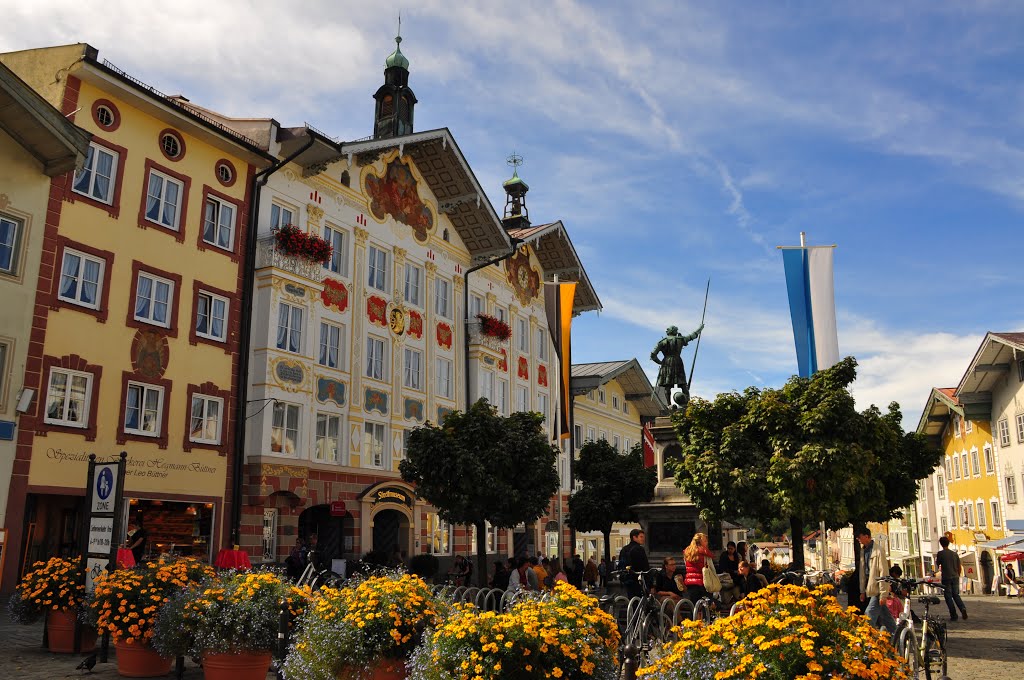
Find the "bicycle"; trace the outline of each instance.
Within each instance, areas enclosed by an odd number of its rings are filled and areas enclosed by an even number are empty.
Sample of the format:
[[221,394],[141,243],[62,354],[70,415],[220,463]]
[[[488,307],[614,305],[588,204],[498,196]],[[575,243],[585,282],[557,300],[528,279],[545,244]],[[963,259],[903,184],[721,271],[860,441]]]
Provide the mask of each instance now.
[[337,588],[341,586],[345,579],[338,574],[328,569],[317,569],[313,561],[309,561],[296,583],[297,587],[309,586],[314,592],[324,587]]
[[629,600],[627,606],[626,624],[619,649],[620,675],[627,661],[627,646],[637,650],[637,660],[639,667],[648,666],[652,659],[651,655],[656,647],[667,640],[671,622],[663,612],[661,603],[651,592],[648,579],[657,573],[658,569],[634,572],[628,568],[624,570],[612,572],[611,576],[618,576],[622,581],[624,576],[638,578],[643,588],[643,594],[639,597],[634,597]]
[[921,620],[920,638],[914,627],[913,614],[911,607],[911,594],[919,587],[923,586],[945,590],[942,584],[926,580],[898,579],[883,576],[881,580],[907,592],[904,602],[904,608],[899,617],[893,638],[893,642],[898,652],[906,661],[914,678],[919,678],[923,675],[926,680],[945,680],[947,671],[946,624],[930,615],[930,606],[940,604],[941,599],[931,593],[918,598],[918,602],[925,605],[925,613]]
[[[736,611],[736,608],[742,598],[733,603],[727,614],[726,612],[720,591],[716,593],[710,593],[698,599],[693,605],[692,620],[697,621],[702,621],[709,626],[716,618],[718,618],[730,615]],[[718,575],[720,579],[728,574],[720,573]]]

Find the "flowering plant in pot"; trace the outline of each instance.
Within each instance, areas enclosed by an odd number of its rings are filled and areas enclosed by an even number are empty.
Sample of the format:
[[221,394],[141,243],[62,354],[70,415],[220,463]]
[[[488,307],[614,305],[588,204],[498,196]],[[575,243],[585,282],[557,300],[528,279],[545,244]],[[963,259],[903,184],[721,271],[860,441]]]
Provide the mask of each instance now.
[[286,659],[284,667],[285,676],[291,680],[332,680],[339,678],[366,680],[373,678],[404,678],[404,663],[418,643],[425,627],[437,624],[446,609],[445,603],[434,597],[428,585],[418,576],[394,572],[381,572],[364,579],[353,579],[340,589],[323,588],[314,598],[298,625],[298,633]]
[[621,639],[614,618],[599,608],[597,601],[564,582],[556,582],[554,593],[547,599],[527,599],[518,603],[508,612],[481,611],[471,606],[460,606],[442,623],[427,634],[410,663],[412,680],[516,680],[530,678],[560,678],[564,680],[579,680],[594,678],[609,680],[617,679],[616,653]]
[[315,234],[302,231],[296,225],[288,224],[273,229],[277,249],[286,254],[306,259],[312,262],[325,263],[329,260],[333,252],[333,247],[329,242]]
[[678,632],[678,641],[665,645],[662,656],[636,674],[645,680],[686,680],[711,677],[756,678],[771,680],[842,678],[870,678],[876,680],[903,680],[907,678],[907,667],[892,645],[888,634],[873,628],[866,617],[842,608],[826,587],[810,590],[801,586],[782,586],[775,584],[747,596],[744,602],[745,608],[733,616],[720,618],[709,626],[688,620]]
[[309,590],[293,586],[273,572],[226,572],[200,584],[184,589],[161,608],[155,629],[154,646],[167,656],[189,656],[202,659],[205,677],[209,679],[220,677],[235,680],[245,680],[250,677],[263,680],[270,666],[272,652],[277,644],[281,607],[285,607],[293,617],[301,615],[309,596]]
[[506,323],[495,317],[482,313],[476,315],[481,325],[481,333],[488,336],[496,338],[502,341],[506,341],[511,337],[512,333],[511,327]]
[[[13,621],[24,624],[35,623],[41,616],[46,616],[48,646],[51,651],[69,653],[73,651],[75,621],[84,603],[85,586],[79,583],[81,561],[79,557],[69,558],[53,557],[45,561],[35,562],[18,584],[9,602],[8,610]],[[95,629],[88,629],[83,635],[82,649],[90,649],[95,643]]]

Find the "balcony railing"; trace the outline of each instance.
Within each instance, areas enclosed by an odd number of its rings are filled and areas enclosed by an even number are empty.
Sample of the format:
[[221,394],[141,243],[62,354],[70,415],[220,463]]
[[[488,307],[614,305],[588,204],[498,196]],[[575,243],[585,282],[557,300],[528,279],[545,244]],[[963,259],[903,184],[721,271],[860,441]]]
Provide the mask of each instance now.
[[502,340],[496,337],[484,334],[482,330],[483,323],[479,321],[470,321],[468,324],[469,340],[471,344],[480,344],[496,352],[500,351],[507,344],[507,340]]
[[283,253],[277,250],[274,236],[269,236],[258,239],[256,258],[256,269],[272,267],[292,273],[316,283],[320,283],[324,275],[324,267],[319,263],[310,261],[306,259]]

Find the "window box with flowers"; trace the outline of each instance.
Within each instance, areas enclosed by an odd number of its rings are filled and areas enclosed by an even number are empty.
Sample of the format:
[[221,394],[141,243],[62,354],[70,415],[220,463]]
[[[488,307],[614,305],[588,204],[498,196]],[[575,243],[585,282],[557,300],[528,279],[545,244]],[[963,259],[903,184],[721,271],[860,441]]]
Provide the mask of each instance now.
[[[75,622],[84,603],[85,589],[83,584],[79,584],[80,558],[66,558],[54,557],[47,561],[34,563],[30,572],[25,575],[16,587],[9,603],[9,612],[13,621],[24,624],[34,623],[42,616],[46,616],[47,646],[52,653],[72,653],[74,649],[74,632]],[[81,649],[87,651],[92,649],[96,640],[96,628],[88,627],[83,634]]]
[[486,336],[505,342],[512,336],[512,329],[507,323],[495,317],[482,313],[476,315],[480,325],[480,333]]
[[273,229],[276,248],[284,254],[304,259],[311,262],[326,264],[332,256],[333,248],[329,242],[315,234],[302,231],[296,225],[288,224]]

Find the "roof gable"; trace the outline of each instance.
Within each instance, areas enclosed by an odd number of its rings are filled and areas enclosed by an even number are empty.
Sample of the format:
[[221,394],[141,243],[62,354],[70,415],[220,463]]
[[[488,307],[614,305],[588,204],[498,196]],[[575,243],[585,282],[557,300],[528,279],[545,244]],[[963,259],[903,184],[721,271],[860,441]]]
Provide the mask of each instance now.
[[636,358],[628,360],[580,364],[572,364],[570,383],[572,395],[577,396],[585,394],[613,380],[617,381],[623,389],[625,399],[633,404],[641,416],[653,417],[663,414],[667,409],[662,400],[661,395],[657,393]]
[[577,286],[574,300],[573,313],[577,315],[583,312],[602,309],[601,303],[578,256],[565,228],[561,221],[551,223],[510,230],[509,234],[532,248],[544,272],[545,280],[553,280],[556,275],[560,282],[577,282]]

